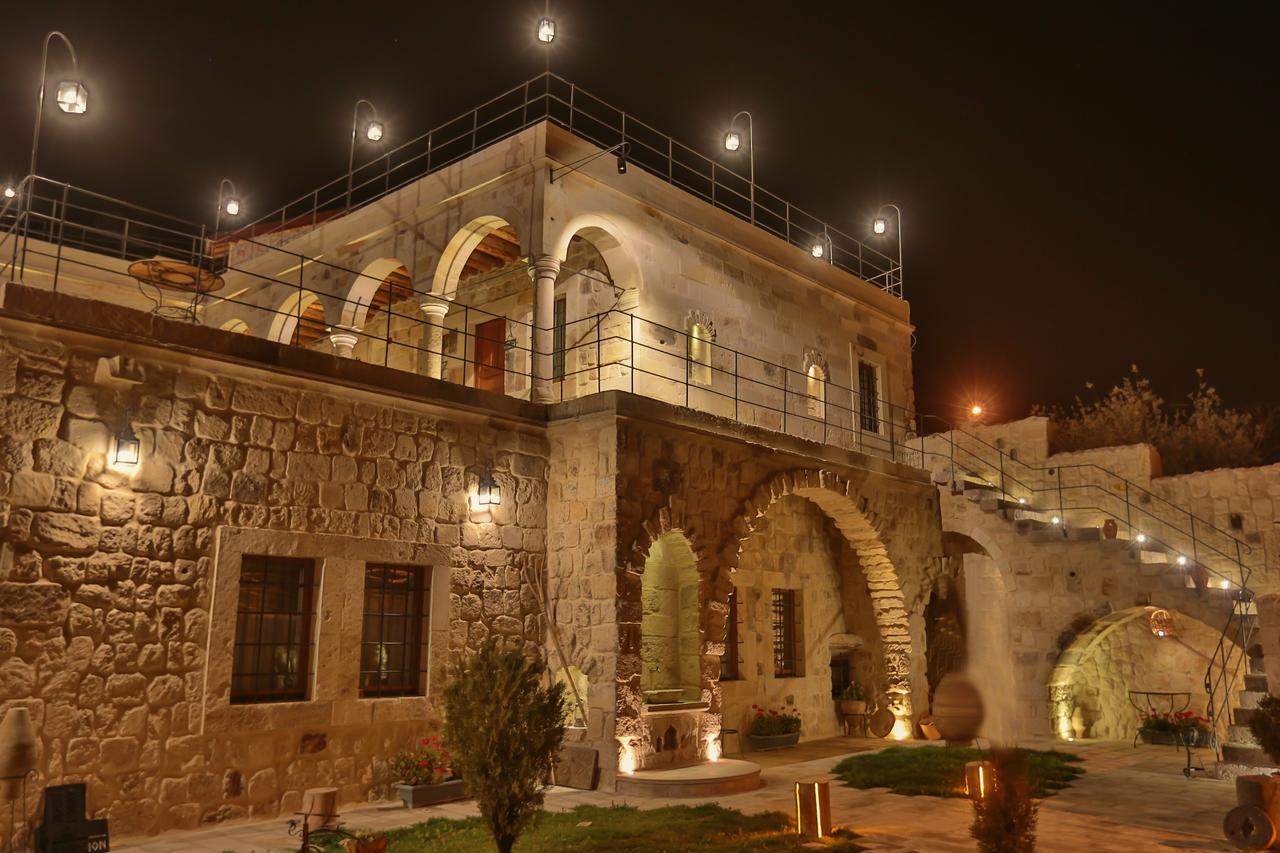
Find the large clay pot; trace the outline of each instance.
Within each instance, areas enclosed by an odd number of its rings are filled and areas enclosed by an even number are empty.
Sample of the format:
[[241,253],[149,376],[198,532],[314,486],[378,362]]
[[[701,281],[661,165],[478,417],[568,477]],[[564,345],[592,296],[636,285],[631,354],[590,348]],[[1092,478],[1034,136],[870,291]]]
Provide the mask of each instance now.
[[936,727],[943,738],[949,741],[971,741],[978,733],[984,717],[983,701],[978,690],[966,676],[952,672],[944,677],[935,692],[931,712]]
[[23,777],[37,765],[37,739],[28,708],[12,707],[0,722],[0,777],[18,777],[6,779],[0,786],[3,799],[12,801],[21,794]]
[[846,715],[865,715],[867,704],[865,700],[860,700],[840,699],[838,702],[839,713]]

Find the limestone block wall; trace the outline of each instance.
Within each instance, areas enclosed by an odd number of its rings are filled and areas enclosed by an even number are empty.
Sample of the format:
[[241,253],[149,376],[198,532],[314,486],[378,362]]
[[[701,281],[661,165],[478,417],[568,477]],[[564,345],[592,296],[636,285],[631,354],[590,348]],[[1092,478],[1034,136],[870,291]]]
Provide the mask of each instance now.
[[[538,570],[545,545],[548,441],[537,429],[377,394],[258,369],[0,318],[0,709],[30,707],[40,734],[40,784],[87,781],[90,813],[111,818],[113,834],[124,835],[240,817],[292,813],[306,786],[335,785],[346,803],[386,793],[388,757],[425,730],[433,696],[359,700],[355,683],[364,564],[376,560],[429,566],[432,578],[431,679],[435,687],[448,650],[461,652],[496,634],[506,646],[536,652],[543,644],[522,569]],[[245,552],[315,557],[321,584],[316,614],[314,681],[308,701],[235,706],[227,702],[238,557]],[[141,440],[142,463],[134,470],[114,468],[106,460],[112,439],[127,418]],[[466,491],[482,470],[493,470],[505,500],[484,518],[470,513]],[[99,374],[100,356],[131,358],[139,384],[113,382]]]
[[[586,677],[587,724],[585,732],[572,732],[573,737],[598,749],[602,787],[611,788],[616,770],[617,743],[614,730],[615,710],[615,678],[618,656],[617,607],[617,581],[613,566],[615,543],[617,445],[615,420],[610,413],[602,413],[553,421],[547,432],[551,451],[548,479],[546,567],[548,596],[554,604],[554,618],[558,639],[571,666],[577,667]],[[561,666],[554,639],[548,637],[548,658],[553,668]]]

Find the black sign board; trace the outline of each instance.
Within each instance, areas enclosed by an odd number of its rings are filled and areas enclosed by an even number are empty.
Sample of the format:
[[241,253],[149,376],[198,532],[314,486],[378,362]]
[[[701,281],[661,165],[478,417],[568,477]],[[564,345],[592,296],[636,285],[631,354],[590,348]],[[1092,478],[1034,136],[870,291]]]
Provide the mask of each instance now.
[[108,823],[105,819],[86,820],[86,787],[84,783],[46,787],[45,793],[43,822],[36,832],[36,853],[107,853],[109,849]]

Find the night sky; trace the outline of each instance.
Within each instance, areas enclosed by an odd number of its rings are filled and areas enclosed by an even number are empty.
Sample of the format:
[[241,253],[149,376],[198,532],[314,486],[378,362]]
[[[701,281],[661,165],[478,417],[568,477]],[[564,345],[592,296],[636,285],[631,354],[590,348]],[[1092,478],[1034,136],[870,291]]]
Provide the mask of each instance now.
[[[949,414],[971,394],[983,398],[998,419],[1020,417],[1032,403],[1068,402],[1089,381],[1110,383],[1136,363],[1172,398],[1187,392],[1199,367],[1233,404],[1280,402],[1275,207],[1280,191],[1280,69],[1264,4],[1200,7],[1192,18],[1165,4],[975,4],[650,2],[635,4],[559,0],[551,5],[561,33],[553,49],[553,70],[683,142],[714,156],[724,124],[739,108],[753,111],[757,131],[756,172],[760,185],[858,236],[882,202],[896,201],[905,211],[905,286],[918,332],[914,374],[920,411]],[[47,111],[42,136],[40,173],[191,219],[211,220],[221,177],[237,182],[249,220],[344,172],[352,104],[361,96],[378,104],[393,146],[542,71],[545,56],[532,35],[542,2],[301,4],[73,3],[10,3],[0,57],[0,177],[26,174],[42,34],[59,27],[73,39],[91,95],[89,114],[79,120]],[[69,70],[69,59],[55,46],[50,78]]]

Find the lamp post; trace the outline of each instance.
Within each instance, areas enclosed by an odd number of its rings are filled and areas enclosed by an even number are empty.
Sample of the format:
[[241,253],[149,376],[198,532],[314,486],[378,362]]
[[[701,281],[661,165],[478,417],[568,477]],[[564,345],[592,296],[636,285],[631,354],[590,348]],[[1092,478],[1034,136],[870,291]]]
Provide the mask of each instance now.
[[369,101],[362,98],[357,101],[354,107],[349,154],[348,173],[346,197],[346,207],[350,208],[351,204],[353,177],[354,151],[359,130],[359,116],[361,104],[367,106],[373,117],[366,123],[363,129],[363,134],[369,142],[380,142],[383,138],[385,127],[378,115],[376,107]]
[[[898,254],[896,270],[900,286],[903,278],[903,266],[902,217],[901,210],[896,204],[888,203],[881,206],[878,214],[873,221],[872,226],[873,234],[882,235],[887,232],[887,220],[883,215],[885,210],[891,208],[895,215],[896,231]],[[892,270],[890,270],[886,282],[886,286],[892,286]]]
[[56,35],[65,44],[71,56],[74,79],[60,81],[57,87],[55,99],[58,106],[63,112],[74,115],[84,114],[87,109],[87,88],[79,78],[78,63],[73,45],[65,34],[54,29],[46,35],[43,42],[42,51],[39,92],[33,133],[29,172],[33,179],[36,174],[38,146],[47,84],[47,60],[49,44]]
[[[224,213],[230,217],[237,217],[241,211],[241,202],[233,181],[223,178],[220,185],[214,232],[215,238],[220,232],[221,219]],[[229,187],[230,194],[226,193]]]
[[832,241],[828,231],[824,226],[823,234],[819,235],[811,247],[811,255],[816,259],[825,259],[829,263],[834,264],[834,254]]
[[755,194],[754,167],[754,141],[753,118],[749,111],[741,110],[732,118],[724,137],[724,146],[727,151],[734,152],[738,151],[742,144],[741,134],[734,127],[739,118],[745,116],[747,123],[747,139],[749,158],[750,202],[751,210],[750,220],[754,225]]

